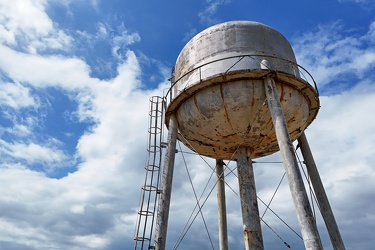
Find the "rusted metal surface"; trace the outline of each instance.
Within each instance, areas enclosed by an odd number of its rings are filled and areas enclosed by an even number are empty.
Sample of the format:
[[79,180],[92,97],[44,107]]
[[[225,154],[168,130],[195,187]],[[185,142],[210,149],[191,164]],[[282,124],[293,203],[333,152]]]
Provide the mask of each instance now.
[[256,190],[254,174],[253,170],[252,161],[249,156],[250,150],[245,147],[239,147],[237,154],[237,169],[238,173],[239,189],[241,201],[241,205],[243,224],[244,236],[245,250],[260,250],[264,249],[260,221]]
[[[239,80],[217,84],[201,90],[183,102],[177,110],[176,115],[178,121],[180,134],[191,143],[187,146],[203,155],[230,160],[239,144],[252,149],[252,158],[260,157],[278,151],[278,147],[274,132],[271,117],[266,102],[266,98],[263,85],[263,80],[258,80]],[[307,99],[296,89],[287,85],[278,84],[278,89],[283,95],[281,102],[284,110],[289,130],[294,140],[299,136],[308,124],[308,119],[310,111]]]
[[[192,149],[200,154],[218,159],[235,159],[235,150],[240,145],[251,149],[251,157],[256,158],[271,154],[279,150],[270,114],[267,105],[263,82],[263,78],[273,72],[278,90],[281,94],[280,102],[285,112],[285,116],[292,141],[296,139],[302,132],[315,118],[319,109],[319,103],[318,94],[314,87],[300,77],[293,51],[288,42],[281,34],[269,27],[258,23],[245,21],[235,21],[214,26],[200,33],[195,37],[184,47],[177,60],[174,71],[173,79],[177,80],[173,87],[171,102],[168,106],[166,114],[167,127],[170,114],[175,114],[177,119],[179,132],[179,139]],[[268,64],[263,66],[262,62],[266,57]]]

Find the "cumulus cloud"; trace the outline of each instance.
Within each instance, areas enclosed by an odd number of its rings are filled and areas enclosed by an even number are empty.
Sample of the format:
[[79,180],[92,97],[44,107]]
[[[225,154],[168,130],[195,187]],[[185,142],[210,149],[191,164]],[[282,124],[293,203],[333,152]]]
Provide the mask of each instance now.
[[[0,171],[2,181],[8,192],[0,197],[1,206],[10,212],[0,218],[0,228],[4,229],[0,241],[0,245],[9,249],[41,249],[45,248],[72,249],[111,249],[123,247],[124,240],[132,242],[131,236],[133,231],[137,205],[136,201],[141,185],[141,178],[136,178],[141,172],[144,161],[134,156],[145,153],[146,135],[139,131],[147,131],[148,98],[152,95],[162,93],[161,89],[142,91],[140,79],[141,71],[136,54],[126,47],[139,40],[139,34],[129,33],[123,25],[114,36],[105,25],[99,25],[97,36],[108,39],[118,63],[116,76],[108,80],[100,80],[90,76],[90,68],[85,61],[76,57],[56,54],[44,56],[42,52],[46,49],[59,48],[58,44],[67,45],[72,41],[62,39],[57,34],[65,34],[45,13],[46,1],[28,1],[17,9],[18,1],[14,6],[1,2],[3,20],[7,20],[0,30],[2,37],[0,65],[3,78],[0,96],[3,115],[6,115],[9,124],[0,128],[0,136],[13,138],[0,140],[2,160]],[[91,121],[76,142],[76,151],[71,156],[64,149],[64,142],[47,134],[39,134],[45,132],[44,123],[49,111],[55,109],[52,103],[42,103],[48,101],[41,94],[51,88],[69,97],[75,109],[70,115],[78,119],[77,123]],[[57,180],[45,175],[57,167],[69,166],[73,163],[77,164],[76,170]],[[27,14],[32,15],[36,22],[24,24],[21,20],[14,19],[11,15],[22,14],[23,8],[29,8],[33,11]],[[39,172],[35,171],[37,165],[45,169]],[[38,113],[42,111],[46,113],[40,118]],[[129,238],[123,236],[123,232],[128,232]]]
[[48,145],[44,145],[44,146],[33,143],[26,144],[20,143],[9,144],[4,142],[5,141],[0,141],[0,143],[2,146],[2,153],[5,157],[8,156],[12,157],[13,159],[26,160],[28,165],[30,165],[36,162],[41,162],[48,165],[53,164],[59,163],[67,158],[64,153],[51,143]]
[[231,2],[230,0],[205,0],[206,6],[203,11],[199,12],[198,15],[200,22],[206,25],[212,25],[217,23],[218,22],[214,17],[217,12],[219,7],[223,5],[227,4]]
[[[75,41],[76,47],[76,51],[80,56],[85,58],[86,63],[90,66],[90,76],[97,77],[108,80],[117,76],[117,66],[126,60],[128,51],[130,50],[132,45],[139,43],[141,41],[141,37],[138,32],[133,32],[127,29],[124,23],[120,23],[108,21],[109,22],[99,22],[95,24],[96,32],[92,33],[82,30],[75,31],[77,38]],[[90,52],[91,51],[95,51],[95,56]]]
[[36,101],[35,100],[30,94],[30,92],[28,88],[19,83],[16,83],[2,82],[2,87],[0,90],[0,105],[3,106],[8,106],[12,108],[17,109],[24,107],[32,106],[36,105]]
[[137,32],[132,33],[127,30],[124,24],[119,25],[113,28],[110,25],[99,22],[97,26],[98,26],[97,35],[97,39],[104,40],[109,39],[112,49],[112,55],[116,58],[122,61],[126,55],[127,50],[129,46],[135,43],[140,42],[141,38]]
[[[66,163],[67,157],[57,144],[52,141],[45,145],[31,141],[35,137],[28,137],[27,141],[7,142],[1,139],[2,177],[7,179],[2,183],[7,186],[8,194],[1,197],[2,207],[10,210],[11,214],[3,215],[0,223],[3,233],[1,244],[9,249],[20,247],[24,249],[60,248],[79,249],[104,249],[109,242],[110,236],[104,233],[120,221],[120,208],[116,202],[113,206],[108,204],[108,200],[113,200],[113,191],[117,193],[124,190],[124,180],[121,176],[121,168],[126,167],[124,157],[134,150],[127,148],[125,143],[131,129],[124,118],[130,117],[129,111],[140,108],[134,105],[141,101],[146,108],[148,96],[140,93],[132,99],[133,103],[125,103],[130,92],[138,86],[136,78],[139,71],[134,55],[129,54],[128,58],[119,69],[119,77],[110,82],[103,82],[90,78],[88,66],[79,59],[56,56],[43,57],[37,53],[42,50],[41,44],[50,48],[58,48],[58,43],[64,44],[56,34],[63,34],[55,26],[44,12],[44,0],[20,6],[20,2],[9,4],[2,3],[1,17],[6,21],[0,30],[6,31],[5,45],[1,45],[2,54],[1,70],[12,82],[4,82],[0,97],[2,106],[8,106],[14,110],[30,107],[35,108],[36,102],[30,93],[30,86],[37,89],[49,87],[59,88],[75,93],[81,108],[77,112],[82,117],[92,117],[98,124],[94,129],[87,132],[78,145],[78,156],[82,161],[80,169],[77,173],[60,180],[49,179],[43,174],[28,170],[29,166],[38,163],[48,166],[58,163]],[[14,134],[30,135],[30,129],[35,128],[30,124],[14,124],[12,130]],[[33,15],[35,22],[24,23],[20,20],[16,20],[12,15],[22,16],[23,7],[32,10],[28,15]],[[25,47],[25,52],[15,51],[16,46]],[[59,237],[59,242],[47,240]],[[18,40],[21,32],[25,41]],[[18,238],[17,245],[12,243],[14,238]],[[121,115],[123,111],[128,112],[128,116]],[[2,135],[11,128],[4,128]],[[100,184],[94,182],[100,176]],[[124,41],[120,40],[114,42],[118,44]],[[89,140],[89,138],[98,138],[98,140]],[[91,149],[86,152],[83,148]],[[106,187],[113,189],[106,191]],[[91,192],[97,190],[93,196]],[[94,165],[90,164],[97,159]],[[86,100],[88,95],[91,100]],[[110,188],[115,183],[115,188]],[[123,131],[123,135],[118,134]],[[23,204],[28,204],[26,208]]]
[[328,24],[319,26],[316,31],[306,33],[296,39],[293,40],[293,45],[297,58],[297,62],[304,67],[310,70],[316,81],[320,87],[327,87],[333,80],[337,84],[334,88],[341,90],[353,84],[354,82],[364,78],[367,72],[373,69],[375,65],[375,56],[374,43],[375,41],[374,22],[369,25],[368,31],[363,34],[345,29],[343,24],[338,22]]
[[365,5],[370,4],[374,1],[372,0],[339,0],[339,2],[353,2],[359,4],[364,4],[362,5],[367,4]]
[[66,50],[70,45],[72,38],[63,31],[55,28],[55,25],[45,12],[47,2],[44,0],[30,1],[32,0],[15,0],[10,4],[5,1],[0,1],[0,41],[14,48],[18,48],[34,54],[40,51],[46,51],[47,49],[58,50]]
[[3,55],[0,60],[0,66],[7,75],[13,79],[24,83],[28,83],[36,87],[62,87],[71,90],[83,88],[88,84],[92,82],[97,82],[98,80],[90,78],[89,73],[89,68],[85,62],[80,59],[72,57],[66,57],[59,55],[43,56],[20,52],[14,50],[4,45],[0,45],[0,53]]

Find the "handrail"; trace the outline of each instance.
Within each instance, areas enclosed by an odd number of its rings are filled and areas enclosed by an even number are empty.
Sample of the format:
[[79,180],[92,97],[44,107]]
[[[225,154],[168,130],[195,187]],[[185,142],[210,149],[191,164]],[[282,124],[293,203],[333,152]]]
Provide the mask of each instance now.
[[[170,87],[164,97],[167,101],[170,94],[170,102],[172,99],[172,90],[175,85],[187,76],[191,74],[195,71],[199,70],[200,74],[200,80],[201,78],[201,71],[202,67],[221,61],[228,60],[236,58],[240,58],[225,71],[224,70],[225,74],[229,74],[231,69],[238,63],[246,57],[248,57],[253,60],[259,62],[260,66],[262,63],[260,60],[254,57],[259,57],[263,59],[266,58],[270,58],[280,60],[285,62],[289,64],[294,69],[298,69],[299,76],[295,72],[294,76],[305,81],[311,85],[315,90],[319,97],[319,92],[315,81],[311,74],[302,66],[292,61],[276,56],[260,54],[247,54],[243,55],[239,55],[226,57],[214,60],[200,65],[194,68],[180,76],[177,80],[174,80],[174,70],[172,71],[172,75],[170,79],[171,83]],[[282,72],[273,69],[269,68],[269,70],[275,72]],[[311,84],[305,74],[306,73],[312,82]],[[268,68],[266,65],[262,65],[267,68]],[[300,77],[303,76],[304,78]]]

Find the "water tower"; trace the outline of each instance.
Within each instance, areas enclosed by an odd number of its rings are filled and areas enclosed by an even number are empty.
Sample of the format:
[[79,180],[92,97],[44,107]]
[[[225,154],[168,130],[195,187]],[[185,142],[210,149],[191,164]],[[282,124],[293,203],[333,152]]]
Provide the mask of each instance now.
[[[190,40],[182,50],[175,65],[171,80],[173,84],[167,94],[168,104],[164,119],[168,130],[168,144],[165,159],[162,189],[160,193],[156,235],[156,249],[164,250],[165,246],[174,164],[174,155],[176,151],[176,140],[180,140],[190,149],[200,154],[217,159],[217,172],[222,171],[223,160],[235,160],[237,164],[243,222],[245,249],[263,249],[263,244],[252,163],[252,159],[269,155],[277,151],[281,153],[303,239],[306,249],[323,249],[299,169],[292,142],[298,139],[308,169],[319,204],[323,208],[322,214],[328,229],[334,249],[344,249],[343,243],[308,146],[304,131],[317,115],[319,108],[318,90],[303,78],[290,44],[280,33],[269,27],[260,23],[247,21],[232,21],[213,26],[203,31]],[[220,249],[227,249],[226,235],[225,200],[220,198],[224,185],[219,183],[219,217]],[[304,75],[310,75],[305,70]]]

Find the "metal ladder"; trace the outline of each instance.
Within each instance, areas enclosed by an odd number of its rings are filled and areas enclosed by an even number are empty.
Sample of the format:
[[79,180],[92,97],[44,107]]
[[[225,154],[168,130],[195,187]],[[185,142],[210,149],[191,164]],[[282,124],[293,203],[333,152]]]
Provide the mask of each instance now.
[[162,159],[162,142],[163,112],[165,103],[163,98],[159,96],[152,96],[150,99],[149,124],[148,135],[149,135],[148,142],[148,159],[145,167],[146,173],[144,184],[141,190],[140,208],[137,217],[137,222],[135,236],[135,243],[134,250],[141,249],[156,249],[153,245],[153,237],[154,225],[157,209],[157,199],[160,192],[159,186],[161,177],[160,175]]

